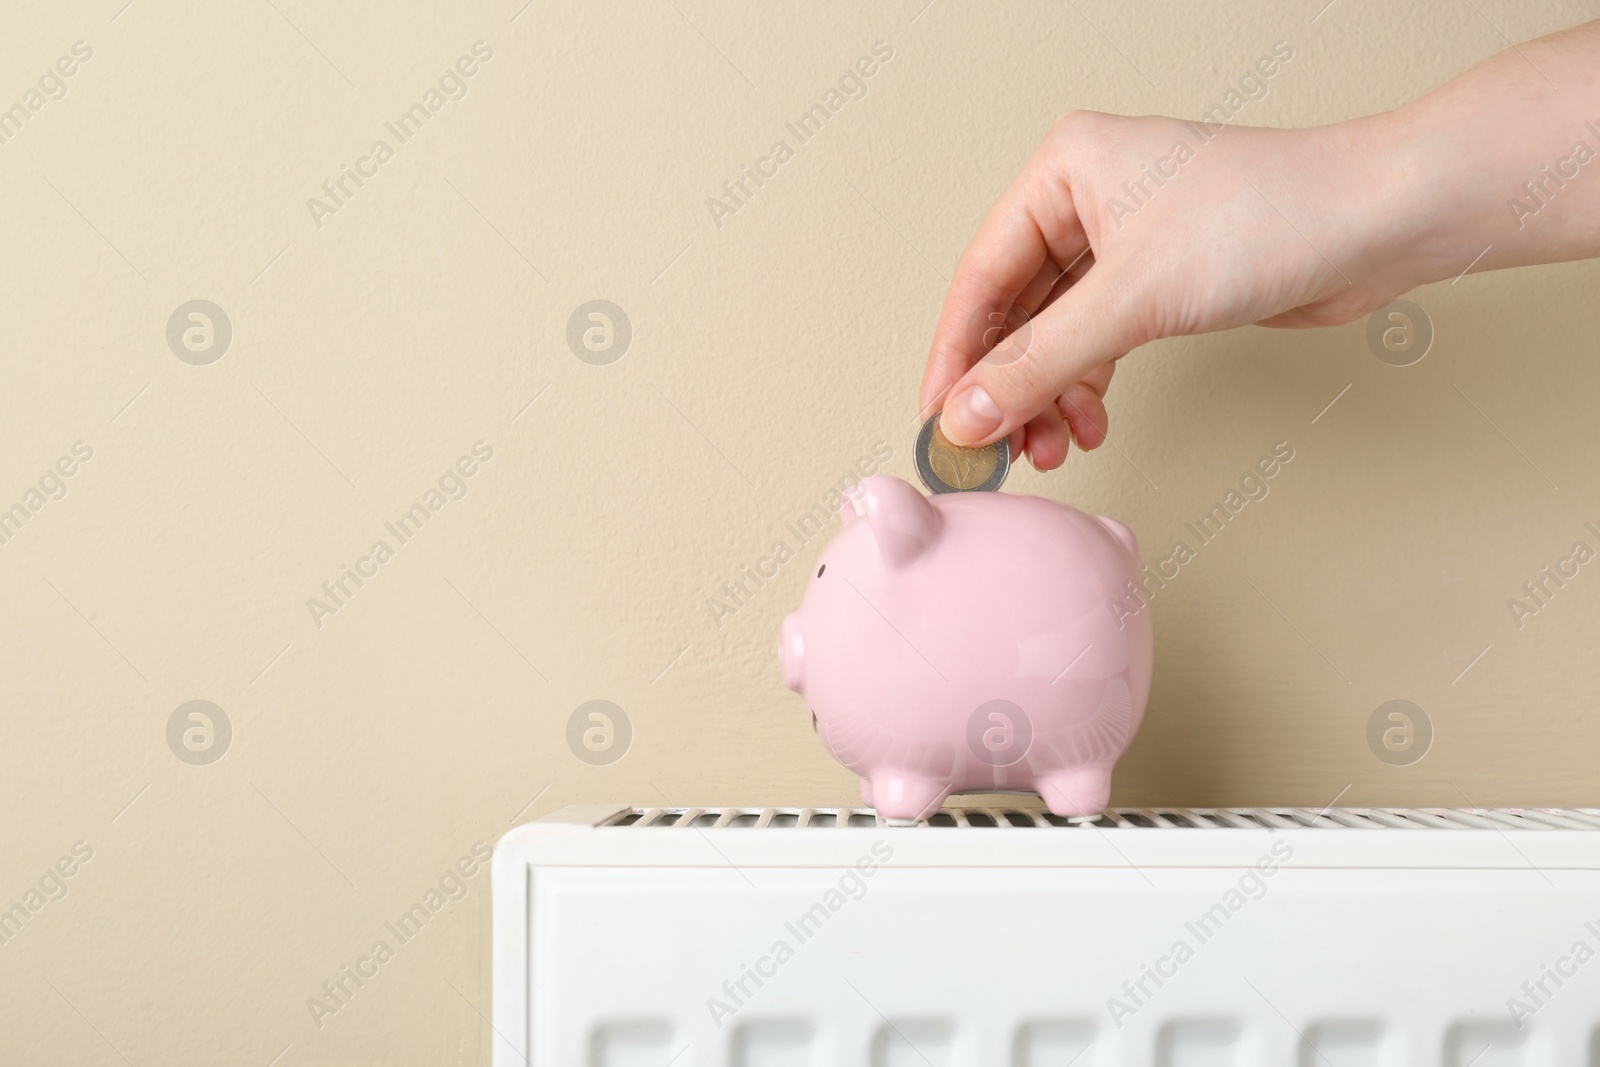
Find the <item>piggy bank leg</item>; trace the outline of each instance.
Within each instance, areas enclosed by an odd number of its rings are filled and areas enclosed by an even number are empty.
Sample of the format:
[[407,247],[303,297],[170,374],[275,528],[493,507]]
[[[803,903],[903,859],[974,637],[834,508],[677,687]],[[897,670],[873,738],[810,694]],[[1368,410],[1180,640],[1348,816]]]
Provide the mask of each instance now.
[[1089,765],[1059,771],[1042,778],[1036,783],[1039,794],[1052,814],[1065,817],[1100,814],[1106,807],[1109,800],[1112,767],[1108,765]]
[[937,812],[950,790],[950,783],[941,780],[914,776],[891,772],[882,772],[863,782],[863,799],[868,802],[890,823],[896,825],[910,825]]

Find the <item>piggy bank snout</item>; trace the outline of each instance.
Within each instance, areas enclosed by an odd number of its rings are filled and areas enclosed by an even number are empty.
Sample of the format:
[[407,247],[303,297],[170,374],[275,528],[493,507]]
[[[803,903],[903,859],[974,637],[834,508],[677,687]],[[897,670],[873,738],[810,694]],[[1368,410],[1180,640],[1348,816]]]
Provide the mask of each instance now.
[[782,666],[784,684],[791,690],[797,693],[803,693],[804,636],[799,613],[795,612],[785,616],[781,626],[779,644],[779,656]]

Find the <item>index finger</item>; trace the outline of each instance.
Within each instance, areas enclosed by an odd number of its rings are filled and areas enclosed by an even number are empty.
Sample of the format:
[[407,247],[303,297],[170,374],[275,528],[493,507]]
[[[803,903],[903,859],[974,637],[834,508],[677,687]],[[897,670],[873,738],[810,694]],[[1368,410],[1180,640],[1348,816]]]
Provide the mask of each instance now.
[[1027,165],[990,210],[959,261],[940,313],[919,394],[919,405],[925,413],[941,404],[945,393],[986,353],[982,337],[988,324],[1003,322],[1017,299],[1046,265],[1072,263],[1088,248],[1087,237],[1077,215],[1067,183],[1052,167],[1034,160]]

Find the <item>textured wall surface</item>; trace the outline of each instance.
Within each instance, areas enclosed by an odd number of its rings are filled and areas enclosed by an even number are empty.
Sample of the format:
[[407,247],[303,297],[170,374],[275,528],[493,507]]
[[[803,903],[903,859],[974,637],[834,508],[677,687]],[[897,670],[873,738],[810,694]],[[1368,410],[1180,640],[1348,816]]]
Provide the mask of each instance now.
[[[781,687],[773,644],[824,538],[798,539],[786,527],[877,448],[908,478],[918,377],[947,277],[975,224],[1056,115],[1072,108],[1195,116],[1225,99],[1254,60],[1286,41],[1295,55],[1236,122],[1311,125],[1396,106],[1506,46],[1593,15],[1582,3],[1181,3],[764,5],[685,0],[408,5],[110,0],[9,12],[1,42],[0,173],[5,363],[0,402],[0,657],[0,909],[1,1061],[43,1064],[425,1064],[486,1062],[489,1046],[487,846],[515,822],[570,803],[852,802],[857,782],[818,747],[799,700]],[[1363,323],[1315,333],[1248,330],[1153,345],[1124,361],[1111,391],[1112,444],[1047,477],[1019,468],[1007,486],[1124,519],[1156,561],[1186,541],[1193,555],[1153,600],[1158,649],[1152,708],[1116,782],[1117,804],[1595,805],[1600,565],[1561,564],[1579,541],[1600,549],[1600,479],[1594,474],[1598,265],[1464,276],[1411,294],[1433,332],[1425,359],[1403,368],[1376,358]],[[1282,441],[1294,457],[1210,544],[1187,529]],[[787,127],[876,49],[875,73],[804,143]],[[597,699],[622,709],[606,752],[569,741],[575,709]],[[1368,737],[1375,710],[1404,699],[1421,742],[1395,753]],[[568,344],[569,320],[593,299],[612,303],[610,349]],[[1540,606],[1522,591],[1548,565],[1577,571]],[[777,174],[732,201],[722,187],[758,165]],[[780,541],[794,558],[754,581]],[[347,966],[370,976],[329,996]]]

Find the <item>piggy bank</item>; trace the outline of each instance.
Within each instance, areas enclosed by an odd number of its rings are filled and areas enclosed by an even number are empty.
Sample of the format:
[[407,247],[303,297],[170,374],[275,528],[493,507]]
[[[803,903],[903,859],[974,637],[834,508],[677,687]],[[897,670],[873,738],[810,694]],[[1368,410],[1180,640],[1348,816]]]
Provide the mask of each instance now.
[[818,735],[835,757],[862,777],[862,801],[892,823],[914,821],[935,812],[951,792],[1034,792],[1058,816],[1099,814],[1108,802],[1113,765],[1139,728],[1149,692],[1153,654],[1151,615],[1142,585],[1136,540],[1124,525],[1043,498],[988,492],[951,493],[927,497],[902,480],[878,475],[853,486],[841,504],[842,529],[823,552],[799,608],[782,621],[780,655],[785,684],[803,697]]

